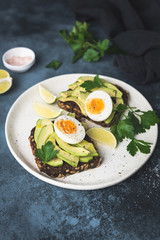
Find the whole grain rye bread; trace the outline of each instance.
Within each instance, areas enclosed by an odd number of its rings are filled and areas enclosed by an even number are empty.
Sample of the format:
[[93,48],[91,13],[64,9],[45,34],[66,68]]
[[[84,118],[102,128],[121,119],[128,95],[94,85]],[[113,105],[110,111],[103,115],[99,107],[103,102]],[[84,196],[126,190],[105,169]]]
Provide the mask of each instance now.
[[[59,178],[68,176],[72,174],[78,173],[86,170],[95,168],[100,166],[101,164],[101,159],[100,155],[95,157],[93,157],[93,159],[87,163],[85,163],[79,162],[77,167],[73,167],[67,163],[63,161],[63,165],[59,167],[54,167],[47,164],[44,165],[43,161],[36,157],[35,155],[37,147],[36,148],[36,143],[34,139],[34,133],[35,129],[34,127],[31,131],[29,138],[30,145],[32,150],[32,152],[35,158],[35,161],[40,171],[45,173],[51,177],[54,178],[58,177]],[[88,136],[84,139],[91,142],[92,143],[93,143],[89,137]]]
[[[58,100],[58,106],[63,109],[69,112],[74,113],[75,113],[76,117],[77,118],[81,119],[82,118],[88,119],[89,120],[93,122],[95,122],[89,118],[86,116],[82,114],[81,110],[77,104],[75,102],[71,101],[65,101],[65,102]],[[121,114],[117,112],[116,112],[113,118],[110,123],[106,124],[105,121],[96,122],[95,123],[100,125],[104,127],[111,127],[115,121],[116,119],[120,118]],[[124,104],[126,104],[127,106],[128,100],[128,92],[121,87],[115,84],[114,86],[116,87],[123,93],[122,98],[124,102]]]

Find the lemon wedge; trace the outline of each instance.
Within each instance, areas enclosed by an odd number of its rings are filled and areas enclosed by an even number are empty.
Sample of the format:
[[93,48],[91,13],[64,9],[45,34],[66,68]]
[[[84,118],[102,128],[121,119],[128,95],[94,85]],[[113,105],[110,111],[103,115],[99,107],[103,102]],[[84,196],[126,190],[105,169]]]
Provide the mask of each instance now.
[[94,127],[96,128],[91,128],[86,131],[88,132],[86,132],[89,137],[94,140],[103,144],[105,144],[112,148],[116,148],[117,144],[117,141],[115,137],[110,131],[106,129],[100,128]]
[[9,90],[12,85],[12,79],[7,71],[0,69],[0,94],[4,93]]
[[58,106],[54,105],[48,105],[44,103],[36,101],[34,101],[33,104],[33,108],[36,114],[41,117],[46,118],[55,118],[59,116],[60,115],[62,111]]
[[11,77],[10,76],[8,72],[2,69],[0,69],[0,79],[3,79]]
[[39,85],[39,92],[40,96],[44,102],[49,103],[47,104],[51,104],[55,102],[57,98],[56,96],[45,88],[43,86]]

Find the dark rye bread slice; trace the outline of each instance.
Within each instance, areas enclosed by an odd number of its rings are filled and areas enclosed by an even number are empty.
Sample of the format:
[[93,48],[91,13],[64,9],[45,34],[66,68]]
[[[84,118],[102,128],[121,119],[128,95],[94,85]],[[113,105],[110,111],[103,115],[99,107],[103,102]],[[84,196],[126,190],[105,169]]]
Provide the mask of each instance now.
[[[58,101],[58,106],[63,109],[69,112],[74,113],[76,114],[76,118],[80,118],[78,119],[84,118],[89,120],[93,122],[94,122],[94,121],[87,117],[88,116],[83,115],[79,107],[75,102],[69,101],[63,102],[59,100]],[[111,127],[115,121],[115,120],[119,118],[121,114],[117,112],[114,116],[111,122],[107,124],[103,121],[99,122],[96,122],[95,123],[100,125],[104,127]],[[123,93],[122,99],[123,97],[124,104],[127,104],[128,102],[128,92],[119,86],[118,85],[114,85]]]
[[[32,152],[35,158],[35,161],[40,171],[45,173],[51,177],[54,178],[58,177],[59,178],[69,176],[69,175],[84,171],[86,170],[95,168],[100,166],[102,160],[100,156],[93,157],[93,159],[87,163],[85,163],[79,162],[77,167],[73,167],[67,163],[63,161],[63,165],[59,167],[55,167],[48,165],[49,164],[44,165],[42,160],[41,160],[35,156],[36,148],[37,150],[36,144],[34,138],[34,133],[35,129],[34,127],[31,131],[29,138],[30,145],[32,150]],[[87,137],[84,139],[93,143],[89,137]]]

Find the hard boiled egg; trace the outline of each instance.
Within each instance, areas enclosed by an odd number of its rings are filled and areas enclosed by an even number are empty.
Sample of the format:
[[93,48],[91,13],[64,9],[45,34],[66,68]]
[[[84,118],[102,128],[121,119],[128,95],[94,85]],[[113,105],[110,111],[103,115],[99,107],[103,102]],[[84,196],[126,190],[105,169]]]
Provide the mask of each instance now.
[[99,90],[97,90],[88,95],[88,96],[85,103],[85,110],[87,114],[88,117],[93,120],[99,122],[99,121],[103,121],[109,117],[112,111],[113,107],[113,105],[111,97],[106,92]]
[[64,141],[70,144],[76,144],[80,142],[84,139],[85,135],[85,130],[81,123],[76,119],[72,117],[63,115],[57,118],[54,123],[54,128],[56,133],[59,137],[60,138]]

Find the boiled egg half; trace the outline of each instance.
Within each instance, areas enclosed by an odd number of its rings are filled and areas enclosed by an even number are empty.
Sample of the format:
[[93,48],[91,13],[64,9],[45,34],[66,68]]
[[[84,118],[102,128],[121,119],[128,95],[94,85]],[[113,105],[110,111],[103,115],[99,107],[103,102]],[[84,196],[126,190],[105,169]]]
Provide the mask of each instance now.
[[72,144],[76,144],[82,141],[85,137],[85,130],[82,124],[76,119],[72,117],[64,115],[57,118],[54,122],[54,128],[56,133],[59,137],[60,138],[67,143]]
[[86,100],[85,105],[85,110],[88,117],[93,120],[98,122],[103,121],[109,117],[112,112],[113,106],[112,100],[110,96],[106,92],[99,90],[97,90],[89,94]]

